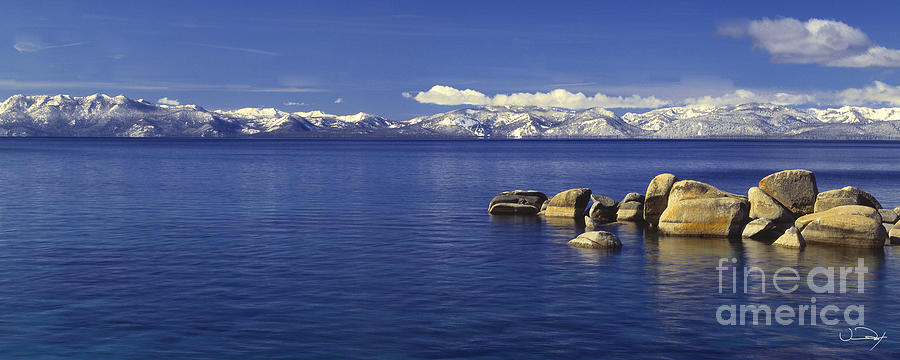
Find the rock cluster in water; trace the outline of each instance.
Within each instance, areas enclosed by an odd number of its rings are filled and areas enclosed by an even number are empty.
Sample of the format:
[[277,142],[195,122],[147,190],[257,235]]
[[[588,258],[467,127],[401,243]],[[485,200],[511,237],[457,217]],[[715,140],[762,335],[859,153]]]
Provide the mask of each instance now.
[[[797,169],[781,171],[764,177],[756,186],[749,189],[746,196],[730,193],[699,181],[678,179],[674,174],[660,174],[651,180],[644,194],[629,192],[620,202],[585,188],[566,190],[549,198],[541,192],[517,190],[499,194],[490,202],[489,213],[495,215],[530,215],[584,219],[586,228],[593,229],[603,224],[617,222],[633,222],[640,223],[665,235],[708,237],[741,237],[772,241],[773,246],[797,248],[818,244],[870,248],[900,243],[900,207],[886,210],[871,194],[852,186],[819,192],[814,173],[807,170]],[[623,246],[613,233],[602,231],[587,231],[568,243],[573,247],[614,249]]]

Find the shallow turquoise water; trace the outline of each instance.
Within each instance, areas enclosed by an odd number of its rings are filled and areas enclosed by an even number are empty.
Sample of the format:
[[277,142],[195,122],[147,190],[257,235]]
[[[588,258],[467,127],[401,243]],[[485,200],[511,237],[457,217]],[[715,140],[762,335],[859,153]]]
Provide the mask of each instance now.
[[[0,154],[0,357],[40,359],[233,358],[592,358],[634,356],[657,358],[756,358],[785,357],[896,358],[900,353],[900,323],[900,254],[890,247],[873,251],[810,247],[803,251],[784,251],[756,241],[660,238],[631,225],[611,228],[625,244],[619,252],[574,250],[565,243],[583,230],[575,224],[531,218],[487,216],[486,203],[498,192],[522,187],[552,193],[581,186],[620,200],[629,191],[643,192],[651,178],[662,171],[710,183],[728,191],[743,193],[765,175],[781,169],[804,168],[815,171],[821,191],[852,184],[872,193],[887,207],[900,206],[900,143],[699,141],[426,141],[1,139]],[[862,257],[870,269],[863,293],[821,295],[804,288],[790,295],[774,293],[718,294],[717,261],[737,257],[739,266],[757,266],[769,272],[786,265],[805,273],[815,266],[852,266]],[[845,326],[720,326],[715,311],[721,304],[809,304],[812,295],[819,304],[865,305],[866,325],[889,336],[871,352],[867,343],[842,343],[837,337]]]

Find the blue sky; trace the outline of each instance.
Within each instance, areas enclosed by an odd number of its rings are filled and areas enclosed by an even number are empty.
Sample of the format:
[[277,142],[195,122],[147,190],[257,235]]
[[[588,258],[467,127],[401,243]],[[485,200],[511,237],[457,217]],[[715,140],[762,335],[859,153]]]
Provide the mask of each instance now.
[[471,1],[249,2],[158,1],[148,2],[23,2],[6,3],[0,17],[0,84],[0,95],[65,93],[83,95],[99,92],[157,101],[162,98],[214,108],[273,107],[289,111],[321,110],[339,115],[364,111],[400,120],[474,104],[554,105],[576,107],[603,106],[615,110],[689,104],[719,104],[754,101],[817,106],[836,105],[900,106],[900,26],[895,25],[900,2],[731,2],[630,1],[624,2]]

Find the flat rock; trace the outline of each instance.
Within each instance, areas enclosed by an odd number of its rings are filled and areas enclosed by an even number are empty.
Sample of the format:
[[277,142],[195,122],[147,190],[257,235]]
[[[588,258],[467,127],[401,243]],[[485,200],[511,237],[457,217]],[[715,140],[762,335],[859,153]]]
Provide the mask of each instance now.
[[633,192],[626,194],[626,195],[622,201],[622,203],[628,202],[630,201],[634,201],[643,203],[645,198],[645,194],[635,193],[637,192]]
[[536,208],[540,211],[543,205],[547,200],[547,196],[542,192],[531,190],[512,190],[514,191],[503,192],[495,196],[491,201],[489,205],[489,213],[496,214],[490,211],[496,204],[503,203],[507,203],[529,205]]
[[800,169],[793,170],[785,170],[767,176],[760,181],[758,187],[763,191],[790,211],[796,216],[801,216],[814,212],[814,207],[818,190],[815,177],[812,171]]
[[746,199],[747,198],[740,195],[725,192],[711,185],[702,182],[691,180],[682,180],[674,183],[671,189],[668,200],[668,204],[684,200],[703,199],[729,197],[732,198]]
[[775,223],[768,219],[759,218],[751,221],[744,228],[742,235],[743,238],[753,238],[764,233],[775,229]]
[[620,204],[617,213],[617,221],[643,221],[643,203],[636,201],[628,201]]
[[748,196],[750,204],[750,208],[749,217],[753,219],[766,219],[778,222],[794,221],[794,214],[783,206],[773,198],[757,187],[753,187],[748,190]]
[[740,234],[749,210],[749,202],[745,199],[730,197],[720,197],[718,198],[692,199],[670,203],[660,218],[659,231],[664,234],[671,235],[722,237]]
[[886,223],[893,224],[897,223],[900,218],[893,210],[885,209],[879,209],[878,211],[882,218],[882,222]]
[[840,246],[874,248],[883,246],[887,238],[887,234],[883,228],[880,215],[874,208],[857,205],[847,205],[836,207],[825,211],[804,216],[795,221],[795,226],[800,230],[805,241],[809,244],[827,244]]
[[584,215],[586,209],[591,198],[591,189],[585,188],[567,190],[553,196],[545,210],[544,215],[550,217],[562,217],[579,218]]
[[817,196],[814,208],[815,212],[822,212],[838,206],[849,205],[859,205],[871,207],[877,209],[883,208],[872,195],[862,190],[851,186],[848,186],[843,188],[826,191],[819,194]]
[[802,235],[796,227],[792,226],[786,230],[772,245],[777,246],[791,248],[802,248],[806,246],[806,243]]
[[674,183],[679,180],[674,174],[665,173],[655,176],[650,182],[647,189],[644,204],[644,219],[653,226],[657,225],[661,215],[666,208],[668,203],[668,199],[670,191]]
[[512,203],[496,203],[489,209],[489,213],[493,215],[534,215],[538,213],[539,209],[534,206],[526,204]]
[[588,231],[577,236],[576,238],[569,241],[568,245],[578,248],[597,249],[615,249],[623,247],[621,241],[612,233],[604,231]]
[[601,223],[616,222],[616,215],[618,204],[616,201],[609,197],[597,194],[592,194],[591,197],[593,202],[587,215],[596,222]]

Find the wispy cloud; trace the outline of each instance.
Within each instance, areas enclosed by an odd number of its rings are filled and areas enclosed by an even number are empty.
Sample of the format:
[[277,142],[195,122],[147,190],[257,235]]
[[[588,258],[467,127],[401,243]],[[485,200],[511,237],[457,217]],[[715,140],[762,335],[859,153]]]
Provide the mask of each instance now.
[[338,104],[342,103],[345,100],[341,97],[336,99],[333,101],[333,103]]
[[409,93],[403,93],[404,97],[411,98],[421,103],[444,105],[508,105],[531,106],[548,106],[575,109],[582,109],[595,107],[614,108],[653,108],[666,105],[671,102],[651,96],[643,97],[638,95],[624,96],[610,96],[600,93],[589,96],[580,92],[573,93],[563,89],[557,89],[544,93],[540,92],[530,93],[523,92],[510,94],[500,94],[489,96],[475,90],[470,89],[460,90],[449,86],[435,85],[429,90],[415,94]]
[[164,97],[157,100],[157,103],[164,105],[176,106],[180,105],[180,101],[176,99],[169,99],[168,97]]
[[747,36],[754,40],[754,46],[763,49],[771,55],[771,61],[778,63],[818,64],[823,66],[860,68],[871,67],[900,67],[900,50],[887,48],[876,44],[861,30],[839,21],[813,18],[804,22],[793,18],[774,19],[765,18],[742,23],[721,24],[717,29],[719,34],[739,38]]
[[306,103],[297,101],[290,101],[283,103],[283,105],[288,106],[303,106],[307,105]]
[[682,102],[688,105],[716,106],[731,105],[735,105],[749,103],[769,103],[779,105],[792,105],[811,104],[816,102],[819,97],[814,94],[806,94],[779,92],[765,92],[753,91],[745,89],[738,89],[732,92],[716,96],[709,95],[695,98],[687,98]]
[[23,53],[30,53],[37,52],[50,49],[59,48],[71,47],[78,46],[86,44],[85,42],[77,42],[62,44],[50,45],[37,42],[29,41],[17,41],[13,46],[18,52]]
[[197,45],[210,48],[227,50],[234,51],[256,54],[271,56],[280,56],[280,53],[265,50],[250,48],[218,45],[212,44],[195,44]]
[[22,90],[33,89],[55,91],[62,89],[94,89],[100,91],[111,90],[159,90],[182,91],[221,91],[271,93],[297,93],[326,92],[326,89],[295,88],[291,87],[285,88],[276,87],[268,88],[255,87],[247,85],[225,84],[203,84],[193,83],[159,82],[142,83],[130,81],[126,82],[86,81],[37,81],[10,79],[0,79],[0,89]]

